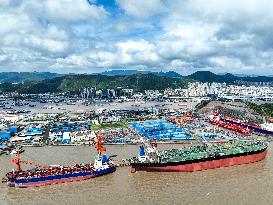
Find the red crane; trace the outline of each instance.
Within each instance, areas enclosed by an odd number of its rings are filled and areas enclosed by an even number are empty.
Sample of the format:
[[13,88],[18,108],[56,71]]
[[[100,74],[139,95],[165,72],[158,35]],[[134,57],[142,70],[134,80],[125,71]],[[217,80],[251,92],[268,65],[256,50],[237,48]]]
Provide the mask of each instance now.
[[21,159],[19,153],[18,153],[15,158],[12,159],[12,163],[16,164],[17,166],[17,171],[20,172],[22,171],[21,167],[21,163],[28,164],[26,165],[31,165],[37,167],[46,168],[50,168],[47,166],[45,166],[38,163],[31,162],[24,160]]

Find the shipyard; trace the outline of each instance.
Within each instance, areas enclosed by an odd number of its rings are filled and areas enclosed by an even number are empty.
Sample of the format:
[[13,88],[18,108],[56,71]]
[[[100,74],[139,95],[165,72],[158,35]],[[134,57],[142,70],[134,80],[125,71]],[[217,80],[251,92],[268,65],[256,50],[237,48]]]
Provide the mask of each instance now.
[[[2,185],[1,189],[6,189],[5,184],[14,189],[23,188],[34,188],[43,190],[42,186],[63,187],[63,183],[70,182],[68,186],[86,186],[90,178],[108,173],[111,175],[98,177],[104,178],[117,175],[121,177],[119,173],[127,172],[127,181],[143,172],[161,173],[168,172],[177,173],[181,172],[181,177],[187,177],[183,173],[219,169],[227,174],[228,170],[245,169],[253,169],[254,164],[267,163],[266,154],[271,151],[272,127],[270,115],[262,117],[253,107],[253,99],[235,101],[231,99],[226,99],[221,96],[211,98],[205,93],[183,99],[169,100],[164,90],[162,95],[152,100],[145,97],[137,98],[133,95],[122,100],[111,96],[102,98],[101,97],[85,98],[81,95],[68,98],[47,96],[47,98],[31,100],[22,98],[19,103],[12,97],[2,101],[1,114],[2,127],[0,132],[1,140],[1,159],[3,163]],[[262,102],[270,103],[257,98],[255,103],[259,106]],[[98,151],[98,156],[93,164],[92,156]],[[107,155],[99,154],[105,151]],[[3,109],[8,105],[10,109]],[[87,182],[78,182],[83,180]]]
[[272,28],[273,24],[273,0],[220,0],[43,0],[0,0],[0,201],[0,205],[71,205],[78,204],[121,205],[125,204],[136,205],[265,205],[272,204],[273,176],[273,38]]

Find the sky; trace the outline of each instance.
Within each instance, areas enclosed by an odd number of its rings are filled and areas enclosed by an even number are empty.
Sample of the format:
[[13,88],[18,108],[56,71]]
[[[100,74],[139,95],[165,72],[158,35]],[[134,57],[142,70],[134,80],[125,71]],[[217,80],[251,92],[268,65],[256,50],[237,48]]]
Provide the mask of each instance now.
[[0,71],[47,71],[61,73],[93,73],[116,69],[131,69],[155,71],[175,71],[183,75],[191,74],[196,71],[208,70],[217,73],[273,75],[273,0],[267,0],[41,0],[0,0]]

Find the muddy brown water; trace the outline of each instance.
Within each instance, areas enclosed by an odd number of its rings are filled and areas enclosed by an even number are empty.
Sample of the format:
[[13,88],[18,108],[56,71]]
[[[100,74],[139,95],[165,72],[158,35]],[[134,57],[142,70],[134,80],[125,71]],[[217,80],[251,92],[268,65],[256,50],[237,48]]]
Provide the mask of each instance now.
[[[245,204],[251,205],[258,204],[273,204],[273,144],[270,143],[267,158],[264,160],[256,163],[191,173],[172,173],[138,172],[134,174],[130,173],[129,167],[124,167],[118,168],[116,172],[112,174],[84,181],[68,183],[36,188],[24,189],[19,189],[8,187],[4,184],[0,184],[0,205],[13,204],[28,204],[32,205],[41,204],[51,204],[66,205],[75,204],[79,205],[84,204],[128,204],[132,205],[147,204],[200,204],[204,205],[217,204],[232,204],[230,205]],[[94,147],[84,146],[68,147],[28,147],[22,155],[24,159],[45,164],[62,164],[67,165],[77,163],[86,163],[93,159],[95,152]],[[137,154],[138,146],[130,145],[113,145],[108,147],[108,155],[117,154],[119,158],[127,158]],[[0,156],[0,177],[2,178],[6,172],[15,167],[10,162],[11,156]],[[172,147],[178,147],[181,145],[160,145],[159,149],[166,149]]]

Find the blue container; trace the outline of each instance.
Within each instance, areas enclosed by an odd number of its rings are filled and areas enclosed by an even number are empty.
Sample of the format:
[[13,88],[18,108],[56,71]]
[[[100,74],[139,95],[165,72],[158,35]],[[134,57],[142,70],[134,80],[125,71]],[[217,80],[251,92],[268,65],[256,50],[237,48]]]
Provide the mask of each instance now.
[[10,127],[6,129],[11,132],[16,133],[20,131],[20,128],[18,127]]
[[4,139],[8,139],[12,137],[12,132],[7,131],[5,132],[6,131],[1,131],[0,134],[0,138]]

